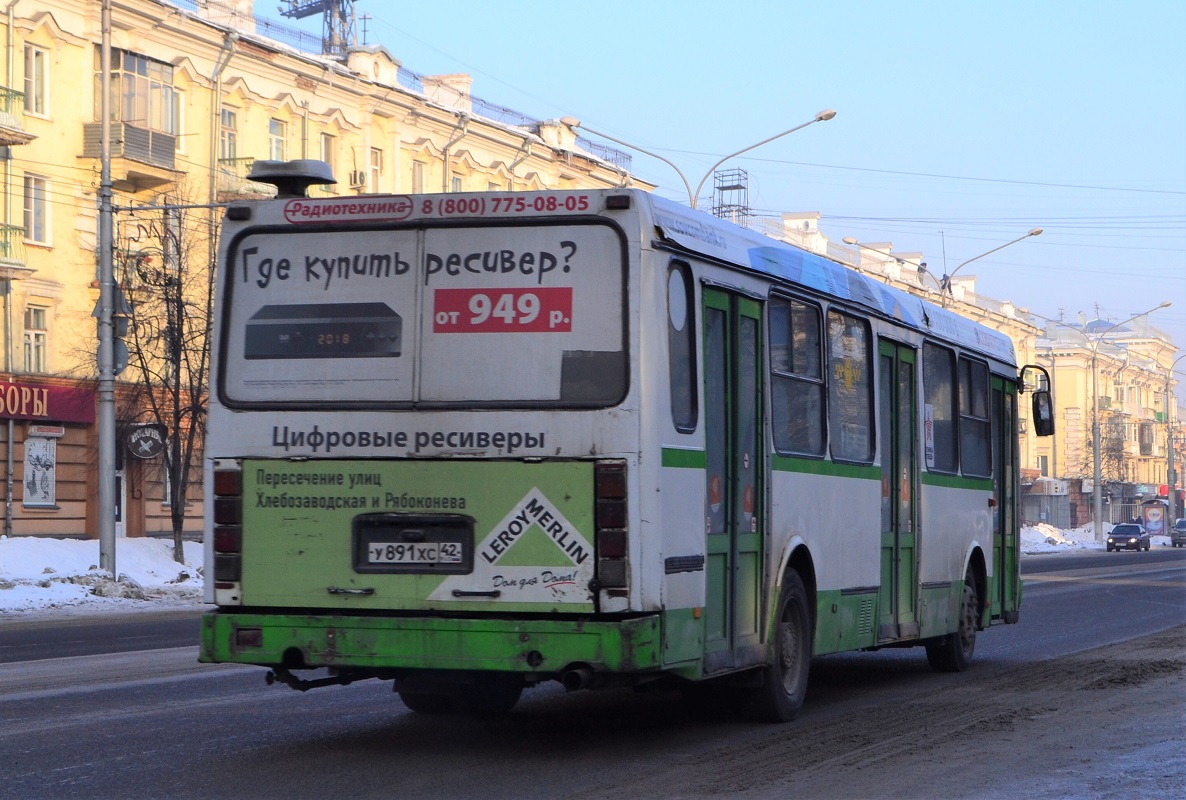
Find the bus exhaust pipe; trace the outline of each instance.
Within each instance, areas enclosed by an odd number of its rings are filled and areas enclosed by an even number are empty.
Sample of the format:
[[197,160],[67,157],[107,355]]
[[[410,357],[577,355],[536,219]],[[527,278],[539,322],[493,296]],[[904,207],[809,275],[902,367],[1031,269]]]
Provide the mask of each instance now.
[[593,680],[593,671],[588,667],[578,667],[565,671],[561,676],[561,682],[566,691],[571,692],[589,688]]

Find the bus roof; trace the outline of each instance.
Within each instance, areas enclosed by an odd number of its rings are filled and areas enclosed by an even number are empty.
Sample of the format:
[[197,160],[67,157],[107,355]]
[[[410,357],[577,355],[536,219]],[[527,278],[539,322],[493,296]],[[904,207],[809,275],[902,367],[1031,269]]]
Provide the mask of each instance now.
[[1009,337],[916,296],[878,281],[839,262],[694,210],[653,194],[641,191],[637,193],[649,205],[654,222],[664,237],[685,250],[727,262],[775,279],[805,287],[863,307],[919,332],[941,338],[1009,364],[1015,364],[1013,344]]

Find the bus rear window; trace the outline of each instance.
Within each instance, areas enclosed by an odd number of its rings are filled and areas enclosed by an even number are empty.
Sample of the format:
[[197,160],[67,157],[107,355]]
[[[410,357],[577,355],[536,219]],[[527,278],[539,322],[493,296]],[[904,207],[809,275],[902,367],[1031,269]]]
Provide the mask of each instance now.
[[627,389],[624,250],[616,229],[597,224],[499,227],[372,229],[273,229],[250,231],[231,245],[221,336],[220,394],[227,405],[264,406],[374,407],[419,404],[471,404],[485,406],[607,406],[620,401]]

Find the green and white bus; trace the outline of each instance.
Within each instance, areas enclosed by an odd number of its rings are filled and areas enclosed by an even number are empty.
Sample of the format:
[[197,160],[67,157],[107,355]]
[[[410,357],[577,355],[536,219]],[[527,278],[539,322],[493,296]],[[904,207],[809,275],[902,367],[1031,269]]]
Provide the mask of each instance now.
[[[766,719],[791,720],[802,706],[813,654],[921,645],[937,670],[963,670],[972,657],[977,631],[997,621],[1016,622],[1020,605],[1017,434],[1021,378],[1007,337],[844,266],[641,191],[626,189],[308,199],[304,184],[328,179],[321,162],[259,163],[253,179],[277,183],[279,198],[229,205],[222,233],[206,460],[207,590],[200,659],[267,666],[267,677],[300,689],[372,678],[389,680],[413,711],[508,712],[526,687],[556,679],[570,690],[663,681],[681,687],[722,686]],[[1034,391],[1034,426],[1049,430],[1049,396]]]

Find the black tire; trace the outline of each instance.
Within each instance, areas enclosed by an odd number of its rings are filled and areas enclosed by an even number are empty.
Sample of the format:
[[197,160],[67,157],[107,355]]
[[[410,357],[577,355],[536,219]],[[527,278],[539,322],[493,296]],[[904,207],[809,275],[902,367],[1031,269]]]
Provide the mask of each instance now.
[[454,706],[460,711],[478,716],[501,716],[510,712],[517,703],[524,687],[522,680],[515,674],[482,673],[475,676],[472,682],[460,686],[457,692],[452,698]]
[[973,576],[969,573],[965,578],[960,608],[957,631],[942,637],[926,647],[928,661],[934,670],[944,672],[962,672],[970,666],[974,654],[976,634],[978,623],[978,600]]
[[441,693],[399,692],[401,701],[412,711],[420,714],[437,715],[452,712],[454,708],[449,696]]
[[1107,546],[1106,551],[1110,553],[1113,549],[1111,545]]
[[789,722],[800,713],[805,700],[810,670],[813,642],[812,620],[806,591],[799,575],[790,571],[786,576],[780,597],[771,647],[771,663],[766,667],[761,687],[752,692],[750,708],[755,718],[769,722]]

